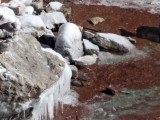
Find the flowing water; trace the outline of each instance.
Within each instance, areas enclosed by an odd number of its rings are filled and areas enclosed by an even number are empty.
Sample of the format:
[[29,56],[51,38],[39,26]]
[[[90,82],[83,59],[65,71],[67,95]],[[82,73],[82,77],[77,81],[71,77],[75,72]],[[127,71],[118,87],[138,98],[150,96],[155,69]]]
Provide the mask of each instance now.
[[152,87],[152,88],[141,90],[140,90],[123,89],[121,92],[121,93],[114,96],[109,100],[103,99],[103,96],[99,102],[92,104],[88,104],[87,107],[91,112],[90,115],[82,119],[83,120],[115,120],[119,118],[121,116],[133,114],[138,115],[142,115],[154,112],[160,112],[160,109],[154,110],[153,112],[153,107],[156,106],[160,106],[160,87]]

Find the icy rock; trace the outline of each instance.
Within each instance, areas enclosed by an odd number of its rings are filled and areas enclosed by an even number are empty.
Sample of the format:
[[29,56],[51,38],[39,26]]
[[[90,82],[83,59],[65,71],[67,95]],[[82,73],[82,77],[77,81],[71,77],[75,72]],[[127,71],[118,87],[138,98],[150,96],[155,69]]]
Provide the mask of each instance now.
[[19,18],[16,18],[14,11],[7,7],[0,6],[0,17],[4,19],[1,19],[0,24],[1,25],[5,24],[6,23],[13,23],[14,24],[16,29],[19,30],[21,28],[21,24],[19,20],[17,19]]
[[87,39],[83,39],[84,46],[85,54],[87,55],[91,55],[95,54],[98,55],[99,51],[99,47],[96,45],[92,43],[88,40]]
[[97,58],[97,55],[93,54],[94,55],[89,55],[83,56],[77,59],[75,59],[73,60],[75,64],[75,65],[79,66],[83,66],[95,64],[97,60],[98,56]]
[[34,8],[31,6],[26,6],[25,8],[25,12],[24,10],[23,14],[28,14],[32,15],[34,11]]
[[130,42],[128,38],[118,35],[110,33],[99,33],[97,34],[93,37],[91,41],[95,44],[96,44],[104,49],[109,51],[113,51],[119,54],[124,54],[130,52],[134,49],[135,49],[135,46]]
[[24,15],[19,17],[19,21],[20,20],[22,24],[22,28],[21,32],[24,33],[28,33],[33,35],[37,37],[38,37],[44,34],[46,27],[43,21],[39,16],[26,14]]
[[95,34],[91,32],[87,31],[84,31],[83,34],[83,38],[91,40],[89,39],[92,39],[95,35]]
[[43,9],[43,0],[36,0],[32,2],[31,5],[32,7],[33,5],[33,7],[36,11],[42,9]]
[[61,12],[52,12],[50,13],[42,13],[40,16],[48,29],[52,29],[56,27],[53,25],[58,24],[67,23],[67,21],[63,13]]
[[72,78],[76,78],[78,73],[78,68],[76,66],[72,65],[70,65],[70,67],[72,71]]
[[62,54],[62,56],[71,61],[74,59],[76,59],[82,56],[83,54],[83,47],[81,37],[82,39],[82,35],[77,25],[76,25],[72,23],[66,23],[62,25],[59,30],[57,37],[55,46],[55,50],[61,54]]
[[62,3],[55,1],[54,2],[50,2],[46,7],[46,11],[48,12],[60,10],[63,5]]
[[[36,120],[40,120],[41,116],[47,117],[48,115],[51,119],[53,116],[53,109],[57,104],[58,100],[63,99],[64,94],[68,93],[70,89],[70,85],[71,71],[64,61],[63,57],[49,48],[42,49],[38,41],[34,37],[29,34],[21,34],[14,37],[9,49],[6,54],[7,60],[0,55],[0,87],[1,85],[0,94],[1,92],[0,99],[0,119],[7,119],[17,117],[14,119],[18,120],[20,118],[29,117],[22,112],[31,108],[34,108],[33,115]],[[50,106],[48,108],[49,115],[44,113],[46,106]],[[30,111],[28,115],[31,115],[31,111]],[[20,114],[18,119],[18,114]]]

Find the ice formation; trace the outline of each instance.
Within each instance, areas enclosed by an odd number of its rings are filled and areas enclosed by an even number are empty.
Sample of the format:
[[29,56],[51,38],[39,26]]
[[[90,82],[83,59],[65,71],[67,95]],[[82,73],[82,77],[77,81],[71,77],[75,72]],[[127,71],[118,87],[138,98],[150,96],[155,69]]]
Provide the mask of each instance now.
[[[70,92],[70,82],[72,74],[71,71],[70,67],[65,63],[65,66],[63,72],[61,76],[56,83],[54,83],[51,87],[47,89],[39,96],[40,100],[39,101],[34,107],[32,114],[32,120],[42,120],[44,119],[49,120],[53,120],[54,116],[54,108],[58,108],[58,103],[59,101],[63,101],[64,96]],[[43,51],[48,52],[59,57],[61,60],[65,61],[62,56],[51,49],[49,48],[42,48]]]

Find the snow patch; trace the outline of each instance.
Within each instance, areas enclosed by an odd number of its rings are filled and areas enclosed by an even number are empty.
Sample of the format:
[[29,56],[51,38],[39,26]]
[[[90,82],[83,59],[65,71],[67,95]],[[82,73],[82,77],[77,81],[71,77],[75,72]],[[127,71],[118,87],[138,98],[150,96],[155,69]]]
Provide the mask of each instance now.
[[[61,76],[56,83],[55,83],[49,88],[44,91],[39,97],[39,101],[34,107],[32,114],[32,120],[41,120],[45,119],[47,120],[47,118],[51,120],[52,119],[54,118],[54,108],[58,109],[58,103],[59,101],[63,101],[65,95],[66,96],[70,91],[70,82],[72,74],[70,67],[65,63],[65,66],[63,72]],[[65,61],[63,57],[62,56],[51,49],[49,48],[42,48],[42,51],[51,53],[52,54],[58,56],[61,60]],[[63,106],[63,103],[62,104]]]

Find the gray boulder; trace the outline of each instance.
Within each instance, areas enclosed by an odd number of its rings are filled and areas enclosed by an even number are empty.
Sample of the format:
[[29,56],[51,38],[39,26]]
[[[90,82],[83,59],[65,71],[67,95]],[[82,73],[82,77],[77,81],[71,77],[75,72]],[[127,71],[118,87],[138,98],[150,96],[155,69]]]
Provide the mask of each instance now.
[[95,54],[98,55],[99,51],[99,47],[88,40],[87,39],[83,39],[84,46],[84,50],[86,55],[91,55]]
[[91,41],[101,47],[107,50],[117,52],[115,53],[124,54],[130,52],[135,49],[135,46],[130,42],[128,38],[118,35],[110,33],[99,33],[97,34],[93,37]]
[[[43,105],[46,106],[48,105],[48,101],[47,103],[41,99],[45,99],[41,96],[40,98],[39,95],[44,91],[48,94],[44,97],[48,99],[49,99],[50,95],[51,94],[55,94],[59,95],[60,94],[63,96],[62,91],[60,93],[59,89],[59,79],[63,80],[63,76],[62,75],[66,65],[59,56],[49,53],[51,52],[42,51],[42,49],[38,41],[32,36],[28,34],[22,34],[20,35],[15,37],[11,43],[10,48],[6,53],[5,51],[5,59],[0,53],[0,87],[1,85],[0,94],[0,119],[8,119],[14,116],[18,117],[19,114],[19,118],[14,118],[17,119],[24,119],[23,117],[23,113],[21,117],[21,113],[24,111],[30,110],[30,108],[33,108],[33,111],[39,103],[39,101],[43,101]],[[53,88],[52,92],[48,93],[46,89],[52,88],[54,87],[55,84],[55,91]],[[36,112],[36,113],[38,117],[36,118],[40,118],[42,113],[39,108],[40,113]],[[67,80],[66,78],[65,82],[67,86],[69,86],[69,80],[67,85]],[[28,112],[28,116],[26,113],[26,117],[31,115],[31,112]],[[68,70],[70,78],[71,77],[69,68]],[[63,91],[65,91],[69,89],[69,87],[68,87]],[[43,108],[45,107],[41,106],[41,110],[45,109]],[[56,96],[57,100],[60,97]],[[59,93],[54,93],[54,92],[58,92]],[[62,80],[61,83],[63,83]],[[42,94],[45,95],[45,93]],[[55,98],[54,101],[56,100]],[[34,111],[33,114],[34,116]]]
[[78,73],[78,68],[76,66],[72,65],[70,65],[70,67],[72,71],[72,78],[76,78]]
[[73,61],[71,60],[76,59],[82,56],[83,54],[83,47],[81,37],[82,39],[82,35],[77,25],[76,25],[72,23],[66,23],[62,25],[59,30],[57,37],[55,46],[55,50],[61,54],[61,55],[70,61]]

